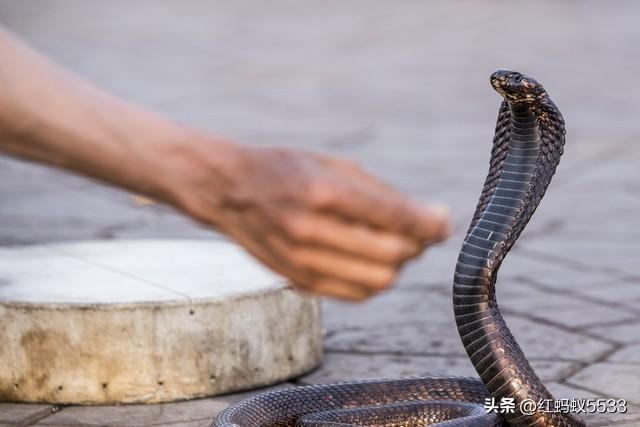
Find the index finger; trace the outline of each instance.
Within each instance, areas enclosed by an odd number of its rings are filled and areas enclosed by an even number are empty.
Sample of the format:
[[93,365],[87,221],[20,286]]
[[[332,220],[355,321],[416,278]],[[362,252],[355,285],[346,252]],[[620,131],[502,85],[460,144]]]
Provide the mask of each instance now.
[[372,226],[409,235],[420,240],[435,242],[443,240],[451,234],[451,226],[449,210],[445,205],[439,205],[425,206],[411,200],[397,191],[384,185],[352,183],[336,190],[336,198],[331,207],[334,212],[356,221],[364,222]]

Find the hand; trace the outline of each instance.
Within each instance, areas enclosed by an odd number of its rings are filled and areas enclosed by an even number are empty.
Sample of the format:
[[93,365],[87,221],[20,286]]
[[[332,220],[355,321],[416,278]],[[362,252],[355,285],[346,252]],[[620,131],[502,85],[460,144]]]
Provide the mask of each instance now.
[[403,264],[423,251],[427,245],[444,239],[451,232],[447,210],[441,207],[423,208],[364,172],[353,163],[295,149],[242,147],[239,158],[232,168],[224,190],[218,185],[209,187],[205,175],[199,177],[195,186],[185,186],[188,202],[183,204],[191,215],[205,222],[216,225],[269,267],[286,277],[299,287],[315,293],[355,301],[364,299],[389,287]]
[[302,151],[288,149],[244,147],[185,127],[105,93],[51,63],[0,28],[0,86],[3,90],[0,102],[0,152],[60,167],[113,184],[173,205],[202,222],[215,226],[233,238],[266,264],[300,287],[317,293],[359,301],[388,287],[405,261],[417,255],[429,244],[444,239],[450,230],[447,215],[442,209],[420,207],[365,173],[352,163]]

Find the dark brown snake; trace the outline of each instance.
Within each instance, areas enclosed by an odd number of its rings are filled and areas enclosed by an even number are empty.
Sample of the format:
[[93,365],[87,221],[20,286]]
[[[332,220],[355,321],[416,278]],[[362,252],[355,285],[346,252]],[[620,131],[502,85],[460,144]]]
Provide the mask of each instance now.
[[[453,306],[458,330],[467,353],[481,379],[454,377],[429,377],[368,381],[298,387],[260,394],[230,407],[222,412],[214,423],[214,427],[319,426],[399,426],[484,427],[506,425],[514,427],[527,426],[585,426],[583,422],[570,414],[545,412],[543,408],[531,408],[530,403],[554,399],[534,371],[505,323],[496,303],[495,286],[498,269],[540,202],[559,163],[565,139],[565,129],[563,117],[541,84],[535,80],[516,72],[500,70],[491,75],[491,86],[504,97],[498,115],[488,174],[472,221],[466,236],[456,265],[453,286]],[[514,410],[503,414],[487,413],[485,403],[487,398],[494,398],[496,404],[513,401]]]

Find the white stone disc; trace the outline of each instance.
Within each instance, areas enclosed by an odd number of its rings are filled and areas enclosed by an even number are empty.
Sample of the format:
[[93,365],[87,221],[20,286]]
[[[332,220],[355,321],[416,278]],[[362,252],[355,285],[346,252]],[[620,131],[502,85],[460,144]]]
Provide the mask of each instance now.
[[160,402],[212,395],[271,384],[295,377],[315,367],[322,358],[322,334],[320,308],[317,299],[296,291],[236,246],[225,241],[163,240],[118,241],[110,241],[0,248],[0,401],[49,402],[74,404]]

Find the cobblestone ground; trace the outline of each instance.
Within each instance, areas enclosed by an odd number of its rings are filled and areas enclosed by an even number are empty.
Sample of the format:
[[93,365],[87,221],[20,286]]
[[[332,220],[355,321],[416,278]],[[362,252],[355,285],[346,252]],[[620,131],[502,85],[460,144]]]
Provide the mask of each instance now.
[[[558,397],[624,397],[630,404],[629,413],[590,416],[591,425],[640,426],[640,273],[637,240],[640,236],[639,134],[640,98],[637,76],[640,65],[639,2],[503,2],[337,1],[187,1],[179,2],[21,1],[1,0],[0,21],[67,66],[121,96],[159,110],[182,121],[253,143],[282,144],[317,149],[358,160],[372,171],[419,199],[447,202],[453,209],[459,232],[408,268],[394,290],[359,306],[330,302],[325,303],[327,356],[322,368],[294,382],[299,384],[432,373],[475,375],[455,332],[450,305],[450,284],[457,251],[483,181],[499,98],[488,85],[488,74],[498,67],[517,68],[542,80],[563,112],[568,124],[568,146],[556,178],[525,234],[504,264],[497,293],[509,323],[529,358]],[[157,237],[220,238],[162,206],[138,206],[129,194],[37,166],[0,157],[0,245],[14,245],[58,240]],[[144,425],[207,426],[218,411],[241,395],[163,405],[110,407],[56,407],[36,405],[0,404],[0,424],[53,426]]]

